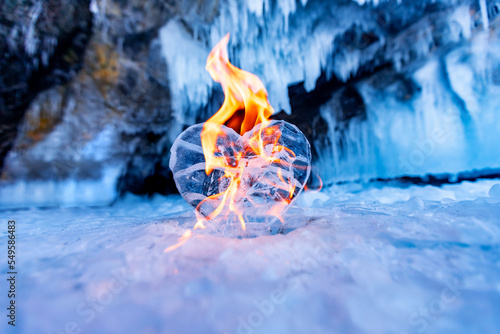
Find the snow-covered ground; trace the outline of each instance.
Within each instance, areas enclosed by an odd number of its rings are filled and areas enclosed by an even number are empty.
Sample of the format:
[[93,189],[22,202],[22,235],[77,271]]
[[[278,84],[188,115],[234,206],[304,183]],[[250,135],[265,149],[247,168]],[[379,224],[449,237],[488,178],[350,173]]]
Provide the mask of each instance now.
[[[127,198],[110,207],[37,209],[0,212],[2,222],[15,219],[17,223],[18,261],[18,325],[12,330],[5,319],[6,279],[0,280],[3,309],[0,333],[149,333],[396,333],[499,333],[500,326],[500,180],[484,180],[453,185],[404,188],[385,185],[347,185],[330,188],[320,193],[306,192],[286,215],[287,233],[248,239],[231,239],[207,233],[193,237],[180,248],[165,254],[163,250],[174,243],[195,221],[191,210],[179,196],[157,197],[151,200]],[[2,224],[0,249],[6,250],[6,228]],[[5,258],[0,265],[3,278],[7,269]]]

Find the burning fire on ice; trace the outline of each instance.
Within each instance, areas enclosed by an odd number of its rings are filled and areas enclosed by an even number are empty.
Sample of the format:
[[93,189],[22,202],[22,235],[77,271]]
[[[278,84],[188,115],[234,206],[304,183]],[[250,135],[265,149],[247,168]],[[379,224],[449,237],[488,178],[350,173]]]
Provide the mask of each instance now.
[[[234,66],[229,62],[227,48],[229,33],[215,47],[208,56],[206,68],[213,80],[221,84],[225,97],[224,103],[216,114],[205,123],[192,126],[183,132],[172,145],[170,165],[178,189],[186,201],[195,207],[198,219],[194,229],[204,229],[208,224],[227,235],[247,235],[263,230],[277,220],[282,221],[282,215],[304,187],[309,176],[311,155],[309,143],[299,129],[289,123],[269,119],[274,111],[267,98],[267,91],[258,77]],[[189,229],[180,239],[178,243],[164,250],[170,251],[185,243],[193,234]]]

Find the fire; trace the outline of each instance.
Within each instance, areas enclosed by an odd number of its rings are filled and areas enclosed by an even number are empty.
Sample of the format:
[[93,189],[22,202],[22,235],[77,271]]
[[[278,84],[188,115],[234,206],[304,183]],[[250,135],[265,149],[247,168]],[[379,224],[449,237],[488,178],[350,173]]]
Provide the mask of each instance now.
[[[257,76],[236,67],[229,62],[227,47],[229,40],[229,33],[213,49],[207,58],[206,69],[214,80],[221,84],[225,97],[223,104],[217,113],[204,123],[201,133],[201,144],[205,161],[205,172],[208,177],[216,171],[220,174],[219,183],[224,186],[221,192],[207,197],[199,203],[197,209],[198,221],[194,229],[205,228],[203,220],[209,221],[217,217],[228,218],[231,214],[241,226],[243,232],[247,227],[243,208],[258,204],[250,196],[246,196],[245,189],[251,187],[253,182],[261,182],[280,194],[270,206],[258,206],[260,214],[274,216],[281,220],[280,216],[284,209],[298,193],[298,182],[294,176],[293,168],[305,168],[309,174],[308,166],[294,166],[296,155],[292,150],[280,144],[281,131],[278,125],[271,124],[270,116],[275,112],[268,100],[268,94],[262,82]],[[256,181],[254,175],[249,174],[248,169],[258,170],[264,167],[272,169],[275,176]],[[227,126],[247,139],[244,145],[228,141]],[[187,241],[192,235],[187,232],[176,245],[169,247],[166,251],[173,250]],[[228,145],[231,152],[231,156],[221,151],[228,151]],[[204,205],[210,210],[201,210]],[[204,217],[198,212],[203,212]]]
[[[206,69],[210,74],[213,80],[221,84],[225,97],[224,102],[219,111],[204,124],[201,140],[206,163],[206,174],[209,175],[214,169],[225,170],[223,178],[229,179],[229,185],[225,192],[208,197],[205,202],[222,197],[219,205],[207,218],[212,219],[220,214],[227,204],[230,211],[235,213],[241,223],[242,231],[247,230],[242,210],[235,205],[238,198],[240,185],[242,181],[243,170],[246,166],[245,156],[259,157],[264,163],[279,162],[271,153],[265,150],[270,144],[273,150],[288,150],[290,154],[295,154],[287,148],[277,144],[280,135],[275,128],[269,126],[269,118],[275,111],[268,101],[266,89],[260,79],[253,74],[236,67],[229,62],[227,47],[230,35],[228,33],[214,48],[209,55],[207,60]],[[218,155],[217,140],[224,135],[221,125],[228,125],[241,135],[253,129],[258,124],[262,125],[249,139],[249,147],[243,155],[238,151],[233,161],[228,161],[227,157]],[[279,168],[278,174],[282,184],[274,184],[275,187],[289,191],[288,199],[292,200],[296,186],[289,181],[285,180]],[[279,210],[273,208],[266,213],[279,216]],[[282,205],[288,205],[290,201],[284,201]],[[244,111],[243,117],[237,112]],[[273,211],[277,211],[276,215]]]
[[[209,55],[207,60],[206,69],[210,74],[213,80],[221,84],[225,97],[224,102],[219,111],[206,122],[201,136],[203,149],[206,161],[206,172],[208,176],[214,167],[221,167],[226,168],[227,164],[224,158],[218,157],[216,155],[217,146],[216,142],[218,137],[224,135],[220,126],[228,122],[230,126],[241,135],[249,131],[257,124],[263,123],[263,129],[269,122],[269,118],[274,112],[274,110],[267,100],[267,92],[263,84],[259,78],[253,74],[242,70],[232,65],[229,61],[227,51],[227,46],[230,36],[228,33],[215,47]],[[239,123],[237,112],[242,110],[244,111],[244,118]],[[238,161],[242,157],[237,157]]]
[[177,244],[171,246],[165,249],[164,252],[169,252],[174,250],[178,248],[184,244],[190,239],[192,235],[192,231],[191,230],[187,230],[179,240]]
[[319,183],[317,187],[312,189],[311,189],[306,185],[304,188],[304,190],[310,191],[316,193],[320,193],[323,188],[323,181],[320,176],[319,173],[313,171],[313,173],[318,180]]

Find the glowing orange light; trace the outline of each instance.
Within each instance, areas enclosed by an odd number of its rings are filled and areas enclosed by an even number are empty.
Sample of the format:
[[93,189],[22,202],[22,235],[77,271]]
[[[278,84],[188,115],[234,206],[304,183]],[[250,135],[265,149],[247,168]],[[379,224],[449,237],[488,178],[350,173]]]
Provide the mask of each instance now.
[[168,252],[173,251],[173,250],[178,248],[184,244],[189,240],[192,235],[192,231],[191,230],[187,230],[175,245],[173,245],[165,249],[164,252]]
[[[277,151],[286,150],[291,155],[296,156],[293,152],[285,147],[277,145],[280,135],[279,130],[269,125],[269,117],[275,112],[267,99],[267,91],[259,78],[253,74],[242,70],[232,65],[229,61],[227,51],[227,46],[229,39],[229,33],[217,44],[209,55],[207,60],[206,69],[215,81],[220,83],[225,95],[224,102],[219,111],[204,124],[201,140],[206,163],[206,172],[208,176],[214,169],[224,170],[224,178],[229,180],[229,187],[221,194],[210,196],[200,203],[199,207],[207,201],[221,198],[219,206],[206,218],[211,219],[221,214],[226,206],[238,217],[242,230],[246,230],[245,220],[241,211],[234,204],[239,193],[239,186],[245,164],[241,163],[243,159],[242,153],[238,152],[234,158],[233,164],[229,164],[226,158],[217,154],[218,150],[217,143],[220,138],[226,136],[220,125],[229,125],[241,135],[251,130],[258,124],[262,124],[259,130],[250,137],[248,142],[253,156],[257,156],[266,163],[281,162],[271,154]],[[289,198],[293,198],[295,187],[290,180],[286,181],[279,169],[279,177],[283,184],[274,186],[290,191]],[[279,216],[280,208],[272,207],[267,214]],[[265,147],[269,145],[273,146],[273,152],[266,152]],[[288,205],[289,202],[285,202],[281,205]]]
[[[215,170],[224,171],[219,181],[229,185],[223,192],[208,197],[199,203],[197,208],[199,212],[202,205],[209,203],[215,203],[216,207],[204,217],[209,221],[220,215],[234,214],[240,223],[242,231],[246,231],[247,227],[242,209],[236,205],[243,194],[240,188],[243,178],[244,170],[250,162],[249,156],[263,166],[267,166],[273,163],[288,167],[292,163],[276,158],[276,152],[283,152],[292,158],[296,157],[294,152],[288,148],[278,144],[281,136],[280,128],[271,124],[269,118],[275,112],[267,99],[267,92],[261,80],[253,74],[236,67],[229,62],[227,47],[229,40],[229,33],[212,50],[207,59],[206,68],[213,80],[221,84],[225,97],[224,101],[219,111],[204,124],[201,136],[201,140],[205,161],[205,171],[208,176]],[[269,184],[278,189],[285,191],[286,197],[261,213],[278,217],[282,221],[280,214],[285,206],[289,204],[295,195],[297,185],[292,172],[283,172],[278,168],[279,182],[275,180],[269,180]],[[224,125],[231,128],[241,135],[251,131],[257,124],[261,124],[260,128],[248,137],[248,147],[245,152],[236,151],[233,157],[228,158],[222,154],[220,144],[227,136],[222,127]],[[185,234],[176,245],[169,247],[166,251],[175,249],[187,241],[190,236]],[[194,228],[206,228],[200,218]],[[250,197],[247,202],[254,204]]]
[[304,186],[304,190],[314,192],[318,192],[318,193],[322,190],[323,186],[323,182],[321,178],[317,172],[313,171],[312,172],[318,180],[319,182],[319,186],[318,184],[317,188],[311,189],[306,185]]

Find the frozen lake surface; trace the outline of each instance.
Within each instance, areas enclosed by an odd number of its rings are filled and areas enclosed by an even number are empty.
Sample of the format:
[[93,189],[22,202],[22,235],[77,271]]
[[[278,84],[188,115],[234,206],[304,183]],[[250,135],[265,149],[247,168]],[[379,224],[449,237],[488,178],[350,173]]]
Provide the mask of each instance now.
[[[346,185],[330,188],[320,193],[306,192],[286,215],[287,233],[248,239],[233,239],[211,234],[196,235],[181,247],[169,253],[164,253],[195,221],[191,209],[179,196],[156,197],[151,200],[129,197],[110,207],[40,209],[0,211],[2,222],[15,219],[17,223],[18,304],[17,327],[12,331],[2,312],[1,333],[134,333],[273,333],[500,333],[500,180],[484,180],[440,187],[411,187]],[[6,228],[1,231],[0,248],[6,250]],[[0,284],[2,296],[8,289],[3,278]],[[0,266],[3,274],[7,271],[6,260]]]

